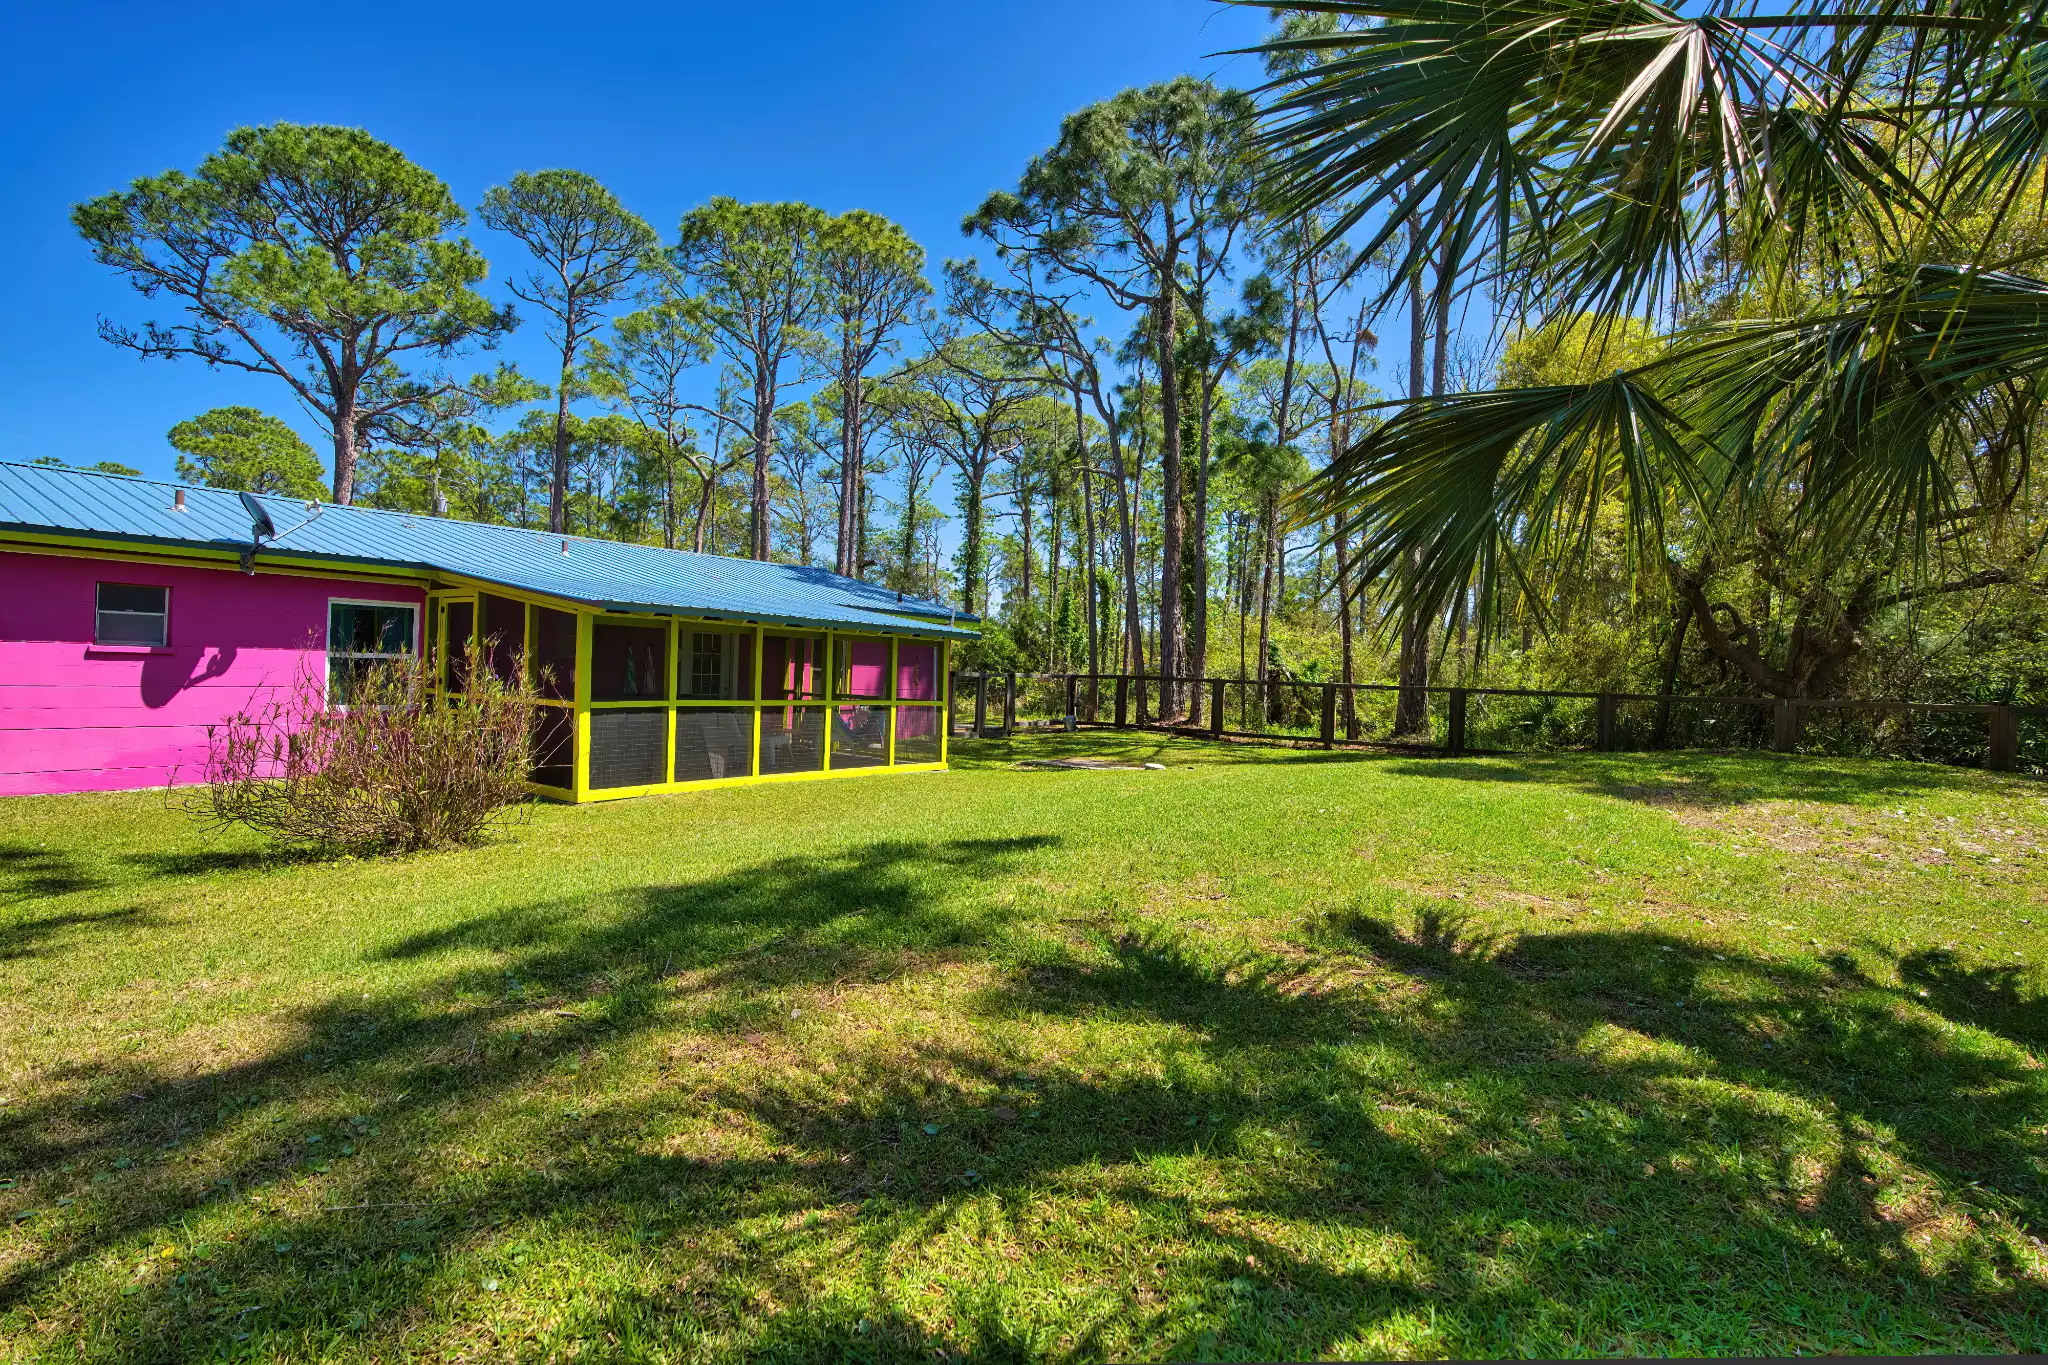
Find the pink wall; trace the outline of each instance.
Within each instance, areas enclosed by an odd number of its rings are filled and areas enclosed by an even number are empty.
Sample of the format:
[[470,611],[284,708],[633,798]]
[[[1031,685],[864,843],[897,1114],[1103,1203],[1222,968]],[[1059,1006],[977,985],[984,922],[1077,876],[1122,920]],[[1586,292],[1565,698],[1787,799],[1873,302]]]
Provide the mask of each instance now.
[[[290,684],[303,661],[322,673],[329,598],[420,604],[419,589],[342,579],[319,579],[54,556],[0,552],[0,795],[130,789],[198,780],[205,758],[206,726],[259,701],[267,688]],[[169,587],[169,646],[159,650],[93,646],[96,583],[104,581]]]

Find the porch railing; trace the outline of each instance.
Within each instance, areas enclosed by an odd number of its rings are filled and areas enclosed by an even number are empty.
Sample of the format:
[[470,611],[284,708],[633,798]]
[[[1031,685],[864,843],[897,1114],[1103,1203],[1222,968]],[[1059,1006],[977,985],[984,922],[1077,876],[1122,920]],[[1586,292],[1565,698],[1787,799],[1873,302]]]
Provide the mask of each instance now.
[[952,676],[950,722],[956,735],[994,738],[1032,729],[1124,728],[1313,745],[1326,749],[1357,745],[1462,754],[1556,750],[1757,749],[1901,757],[1976,764],[1995,771],[2048,766],[2048,707],[1974,702],[1933,703],[1875,699],[1784,700],[1765,697],[1436,686],[1421,688],[1421,717],[1403,732],[1394,727],[1401,688],[1396,684],[1118,674],[960,673]]

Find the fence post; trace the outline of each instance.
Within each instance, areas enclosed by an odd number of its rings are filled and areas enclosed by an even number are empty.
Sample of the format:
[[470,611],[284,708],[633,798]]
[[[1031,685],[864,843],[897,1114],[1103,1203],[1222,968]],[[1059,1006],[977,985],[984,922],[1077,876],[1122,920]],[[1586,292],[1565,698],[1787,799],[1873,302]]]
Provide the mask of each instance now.
[[1128,728],[1129,681],[1128,675],[1119,675],[1116,679],[1114,702],[1115,726],[1120,729]]
[[1336,685],[1327,683],[1323,685],[1322,696],[1321,721],[1321,745],[1326,750],[1335,749]]
[[1613,694],[1604,692],[1598,695],[1596,706],[1596,749],[1603,752],[1613,751],[1615,747],[1616,698]]
[[1078,675],[1070,673],[1066,678],[1065,707],[1065,721],[1067,732],[1072,733],[1077,729],[1078,711],[1077,701],[1078,691]]
[[1993,705],[1988,712],[1989,744],[1986,767],[1993,771],[2012,771],[2017,765],[2017,716],[2010,705]]
[[1449,693],[1447,715],[1446,751],[1451,757],[1462,756],[1466,750],[1467,690],[1463,688],[1452,688]]
[[1788,753],[1795,751],[1798,744],[1801,718],[1798,703],[1787,700],[1780,700],[1774,704],[1773,723],[1773,749]]
[[986,738],[987,694],[987,680],[986,673],[975,675],[975,696],[973,730],[973,735],[977,740]]
[[1211,679],[1210,696],[1211,711],[1209,727],[1212,738],[1221,738],[1224,730],[1225,681],[1220,678]]
[[1006,685],[1004,711],[1004,738],[1013,738],[1017,723],[1016,719],[1017,675],[1013,669],[1006,674]]

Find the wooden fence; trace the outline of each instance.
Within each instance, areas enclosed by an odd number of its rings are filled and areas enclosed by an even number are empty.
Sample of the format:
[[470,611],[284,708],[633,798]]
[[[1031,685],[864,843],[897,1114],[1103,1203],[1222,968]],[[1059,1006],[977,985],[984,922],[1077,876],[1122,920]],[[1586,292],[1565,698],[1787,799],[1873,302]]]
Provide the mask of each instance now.
[[[1591,712],[1555,727],[1565,742],[1547,746],[1609,751],[1674,747],[1763,748],[1795,752],[1807,731],[1824,717],[1867,717],[1949,725],[1953,717],[1974,728],[1981,717],[1981,739],[1952,733],[1949,751],[1978,750],[1983,767],[2006,772],[2019,766],[2021,721],[2048,715],[2048,708],[1989,703],[1927,703],[1887,700],[1790,700],[1740,696],[1693,696],[1503,688],[1421,688],[1429,718],[1425,732],[1368,740],[1362,718],[1367,704],[1389,706],[1402,690],[1395,684],[1354,684],[1210,677],[1183,679],[1157,675],[955,673],[949,695],[954,732],[976,737],[1009,735],[1021,728],[1143,728],[1219,738],[1282,739],[1319,744],[1325,750],[1356,743],[1426,748],[1455,756],[1517,747],[1474,743],[1473,709],[1498,698],[1538,704],[1571,703]],[[1673,719],[1682,708],[1724,708],[1735,712],[1738,723],[1707,728],[1708,743],[1672,742]],[[1653,719],[1648,728],[1623,722],[1624,714],[1647,709]],[[1229,724],[1231,694],[1238,696],[1238,726]]]

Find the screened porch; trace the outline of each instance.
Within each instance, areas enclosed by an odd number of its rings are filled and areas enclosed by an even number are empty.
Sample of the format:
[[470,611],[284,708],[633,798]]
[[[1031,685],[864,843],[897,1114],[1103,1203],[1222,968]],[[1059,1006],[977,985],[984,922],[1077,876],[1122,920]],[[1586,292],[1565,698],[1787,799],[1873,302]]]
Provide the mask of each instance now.
[[947,641],[911,630],[885,633],[676,616],[630,615],[480,589],[430,593],[426,635],[439,685],[450,696],[466,690],[462,669],[470,639],[481,641],[486,664],[509,681],[524,660],[537,694],[531,785],[538,794],[571,801],[599,800],[716,785],[942,769],[946,762]]

